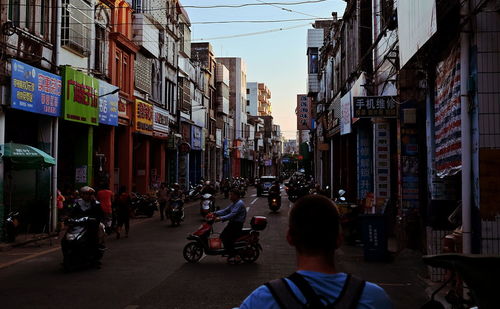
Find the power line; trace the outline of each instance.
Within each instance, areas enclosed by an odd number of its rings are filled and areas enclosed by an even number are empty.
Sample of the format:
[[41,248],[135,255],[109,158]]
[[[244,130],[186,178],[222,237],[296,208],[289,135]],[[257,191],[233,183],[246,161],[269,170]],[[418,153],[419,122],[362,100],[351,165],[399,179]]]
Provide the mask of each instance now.
[[275,32],[288,30],[296,28],[303,27],[311,25],[311,23],[306,23],[308,24],[303,24],[289,27],[279,28],[262,31],[259,32],[247,33],[232,35],[209,38],[206,38],[192,39],[192,41],[206,41],[222,39],[234,38],[250,36],[263,34]]
[[[277,5],[289,6],[309,4],[313,4],[328,1],[326,0],[311,0],[307,1],[287,2],[271,2],[253,3],[249,3],[233,5],[218,5],[204,6],[188,5],[190,6],[180,5],[184,8],[197,9],[206,9],[229,8],[240,8],[254,6]],[[136,11],[136,13],[143,13],[173,9],[176,7],[173,7],[143,8],[134,8],[131,6],[117,6],[108,9],[123,8],[127,8],[132,9]],[[1,4],[0,6],[9,7],[7,6],[26,7],[42,7],[41,4]],[[88,8],[74,8],[82,11],[94,11],[94,7],[90,7]],[[43,5],[44,8],[49,8],[53,9],[58,7],[57,6],[47,5]],[[96,7],[101,5],[97,4]],[[70,5],[65,5],[68,7]]]
[[318,18],[317,16],[312,15],[296,11],[286,8],[284,8],[272,3],[267,3],[263,1],[259,0],[255,0],[262,4],[269,5],[280,9],[286,11],[293,13],[295,13],[311,17]]

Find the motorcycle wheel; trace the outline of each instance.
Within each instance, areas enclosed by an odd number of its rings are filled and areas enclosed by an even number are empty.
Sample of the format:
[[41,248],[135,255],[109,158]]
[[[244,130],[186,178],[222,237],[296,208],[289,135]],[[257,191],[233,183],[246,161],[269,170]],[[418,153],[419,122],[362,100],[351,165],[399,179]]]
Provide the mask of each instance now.
[[186,245],[183,250],[183,255],[186,261],[190,262],[191,263],[195,263],[199,261],[203,255],[203,249],[201,245],[199,243],[195,242],[191,242]]
[[252,263],[256,261],[260,255],[260,251],[257,245],[250,245],[245,248],[240,250],[239,254],[242,260],[246,263]]

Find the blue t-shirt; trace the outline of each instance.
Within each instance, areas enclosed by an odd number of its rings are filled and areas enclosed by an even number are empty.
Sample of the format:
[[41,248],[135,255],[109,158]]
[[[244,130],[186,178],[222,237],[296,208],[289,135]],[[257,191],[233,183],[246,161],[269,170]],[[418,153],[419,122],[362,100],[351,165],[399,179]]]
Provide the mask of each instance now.
[[[327,274],[318,272],[308,271],[298,271],[306,280],[314,290],[322,299],[326,299],[325,305],[334,302],[340,293],[347,277],[346,273]],[[393,306],[388,296],[384,290],[376,284],[368,282],[367,281],[358,304],[357,309],[391,309]],[[281,309],[268,289],[264,284],[255,290],[244,300],[239,309]],[[290,280],[286,279],[292,290],[305,305],[306,300],[298,288]]]

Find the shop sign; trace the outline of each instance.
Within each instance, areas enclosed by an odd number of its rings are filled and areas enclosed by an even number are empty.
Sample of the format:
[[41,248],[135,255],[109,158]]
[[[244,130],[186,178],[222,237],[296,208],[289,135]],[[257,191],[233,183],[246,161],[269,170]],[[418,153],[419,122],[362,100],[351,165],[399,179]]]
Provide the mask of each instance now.
[[229,158],[230,156],[228,144],[228,141],[226,137],[223,141],[223,157],[225,158]]
[[99,109],[99,80],[83,73],[75,70],[68,66],[65,66],[63,70],[64,82],[64,119],[81,123],[93,125],[98,125]]
[[170,130],[169,125],[169,121],[168,112],[160,107],[154,106],[154,119],[153,128],[155,135],[157,135],[162,137],[166,137]]
[[193,125],[192,127],[191,125],[191,146],[192,150],[202,150],[202,129],[199,127]]
[[371,149],[372,147],[369,134],[366,129],[360,129],[357,137],[358,141],[357,154],[357,163],[358,169],[357,173],[358,181],[358,199],[362,199],[366,198],[367,194],[372,191],[372,181],[373,177],[372,172],[372,153]]
[[354,116],[360,118],[369,118],[378,117],[389,118],[393,118],[397,117],[397,105],[394,96],[363,96],[361,97],[353,97],[354,112]]
[[341,99],[341,135],[343,135],[351,133],[351,118],[352,120],[351,113],[351,95],[349,91],[348,93],[344,95]]
[[374,155],[375,159],[374,169],[375,197],[378,199],[385,199],[390,197],[390,136],[389,123],[385,122],[378,123],[374,123],[374,146],[375,150]]
[[221,147],[222,145],[222,130],[220,129],[216,129],[216,145],[217,147]]
[[87,167],[86,165],[82,165],[84,166],[77,167],[75,171],[75,183],[81,184],[83,183],[87,183]]
[[121,98],[120,99],[118,103],[118,114],[119,118],[130,119],[130,117],[128,111],[128,103],[125,99]]
[[448,58],[438,64],[436,71],[436,78],[434,108],[435,113],[434,117],[435,133],[435,160],[437,175],[442,178],[448,176],[454,175],[461,171],[462,164],[461,149],[462,151],[461,138],[461,97],[460,54],[460,50],[458,44],[453,49]]
[[62,80],[60,76],[44,71],[28,65],[16,60],[11,60],[12,68],[11,91],[11,107],[16,109],[42,114],[59,117],[61,113],[61,100]]
[[297,107],[296,111],[297,117],[297,130],[310,130],[311,128],[311,103],[309,98],[305,95],[301,94],[302,95],[297,95]]
[[119,102],[119,96],[118,92],[112,93],[119,88],[106,82],[99,79],[99,124],[105,124],[114,126],[118,126]]
[[152,135],[153,131],[153,105],[138,99],[136,99],[135,123],[135,131],[148,135]]

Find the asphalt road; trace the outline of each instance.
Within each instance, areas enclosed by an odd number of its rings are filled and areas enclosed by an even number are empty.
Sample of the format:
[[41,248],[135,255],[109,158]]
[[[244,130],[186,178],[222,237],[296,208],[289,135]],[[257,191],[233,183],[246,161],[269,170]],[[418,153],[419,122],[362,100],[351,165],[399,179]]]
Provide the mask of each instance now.
[[[110,236],[106,243],[108,248],[103,259],[102,269],[88,269],[65,274],[61,268],[62,254],[56,240],[51,244],[47,241],[0,253],[0,308],[104,308],[108,309],[165,308],[231,308],[239,306],[245,297],[258,286],[272,279],[293,273],[295,265],[295,252],[286,242],[285,237],[289,204],[286,194],[282,194],[282,207],[279,213],[269,213],[266,197],[256,198],[255,189],[251,188],[244,200],[248,208],[247,227],[252,216],[263,215],[268,218],[268,226],[261,234],[262,253],[255,264],[229,265],[224,258],[217,256],[205,256],[196,264],[187,263],[182,256],[183,247],[188,241],[185,236],[197,229],[202,222],[198,203],[186,204],[186,220],[178,227],[171,227],[168,222],[159,220],[158,213],[153,218],[133,219],[130,237],[117,240]],[[398,254],[391,263],[364,263],[362,248],[344,246],[338,250],[336,258],[338,270],[350,272],[382,286],[393,300],[395,308],[420,308],[427,298],[421,278],[423,267],[419,255],[411,251],[404,251]],[[228,200],[221,200],[220,194],[216,204],[222,207],[230,204]],[[217,222],[214,229],[220,232],[226,224]]]
[[[182,250],[187,241],[186,236],[197,229],[202,222],[197,202],[186,205],[186,218],[180,227],[172,227],[165,221],[160,221],[157,213],[153,218],[135,220],[130,232],[130,237],[118,240],[109,237],[106,244],[108,248],[102,261],[102,269],[88,269],[66,274],[61,269],[62,253],[56,246],[37,248],[31,256],[26,254],[27,249],[15,249],[20,256],[27,259],[0,270],[0,308],[230,308],[238,306],[251,291],[261,284],[272,279],[292,272],[295,263],[293,250],[285,243],[285,228],[289,204],[285,194],[281,211],[275,215],[268,211],[266,198],[255,198],[255,190],[251,188],[244,200],[248,208],[247,225],[253,215],[265,215],[268,219],[268,226],[261,234],[262,253],[256,263],[235,265],[227,264],[225,258],[217,256],[206,256],[197,264],[186,263],[182,255]],[[228,200],[221,200],[220,195],[217,202],[222,207],[229,204]],[[225,223],[217,223],[214,229],[221,231]],[[10,263],[4,260],[4,264]]]

